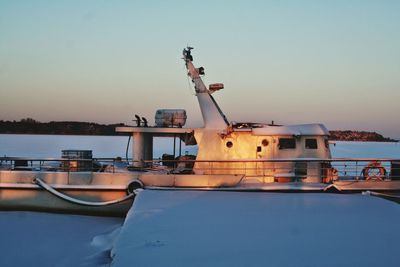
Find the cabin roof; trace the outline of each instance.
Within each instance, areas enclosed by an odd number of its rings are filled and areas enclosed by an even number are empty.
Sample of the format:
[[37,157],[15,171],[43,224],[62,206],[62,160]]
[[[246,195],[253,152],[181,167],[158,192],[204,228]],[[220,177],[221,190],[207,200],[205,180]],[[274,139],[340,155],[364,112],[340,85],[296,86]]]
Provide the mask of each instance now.
[[251,132],[255,135],[266,135],[264,136],[273,135],[321,135],[325,136],[330,134],[326,127],[322,124],[300,124],[298,125],[276,126],[267,126],[260,128],[253,128]]

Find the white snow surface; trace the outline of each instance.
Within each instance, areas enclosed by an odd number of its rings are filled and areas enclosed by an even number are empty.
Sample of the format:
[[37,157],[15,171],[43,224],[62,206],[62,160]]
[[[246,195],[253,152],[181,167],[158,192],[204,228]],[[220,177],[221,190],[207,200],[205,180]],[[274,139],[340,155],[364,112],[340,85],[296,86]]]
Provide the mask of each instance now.
[[252,129],[253,134],[258,135],[329,135],[329,132],[326,127],[322,124],[301,124],[297,125],[275,126],[268,126],[260,128],[256,128]]
[[0,211],[0,246],[2,253],[0,257],[0,267],[9,267],[38,266],[42,267],[51,266],[63,267],[92,266],[109,266],[111,261],[110,254],[111,248],[123,222],[123,218],[114,218],[87,216],[42,213],[36,212],[14,212]]
[[144,190],[136,198],[112,251],[113,261],[111,265],[116,267],[129,266],[399,266],[400,256],[398,249],[400,238],[400,205],[380,198],[358,194],[305,193],[291,193],[192,191]]

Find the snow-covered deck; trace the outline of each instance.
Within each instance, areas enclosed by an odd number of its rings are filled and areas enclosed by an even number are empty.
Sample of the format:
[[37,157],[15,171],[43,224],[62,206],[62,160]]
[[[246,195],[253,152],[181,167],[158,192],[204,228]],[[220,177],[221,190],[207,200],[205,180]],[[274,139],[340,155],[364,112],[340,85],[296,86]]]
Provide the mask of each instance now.
[[189,191],[144,190],[137,197],[112,251],[113,261],[112,266],[284,266],[398,266],[400,259],[398,248],[400,237],[400,205],[377,197],[358,194],[299,193]]

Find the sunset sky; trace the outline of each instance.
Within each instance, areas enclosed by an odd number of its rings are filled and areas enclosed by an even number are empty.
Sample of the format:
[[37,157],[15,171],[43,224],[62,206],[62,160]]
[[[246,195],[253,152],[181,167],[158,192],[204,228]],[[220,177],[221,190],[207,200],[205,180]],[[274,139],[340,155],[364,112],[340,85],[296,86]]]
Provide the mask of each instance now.
[[0,120],[17,120],[28,117],[44,122],[54,120],[91,121],[101,123],[130,123],[135,113],[145,116],[153,123],[155,110],[161,108],[183,108],[187,110],[189,126],[201,126],[201,116],[193,88],[189,84],[181,54],[186,45],[193,46],[194,65],[205,67],[206,75],[203,80],[207,83],[224,82],[225,88],[214,96],[230,121],[253,121],[286,124],[322,122],[330,129],[347,129],[376,131],[390,137],[400,139],[400,1],[351,1],[156,1],[12,1],[0,0]]

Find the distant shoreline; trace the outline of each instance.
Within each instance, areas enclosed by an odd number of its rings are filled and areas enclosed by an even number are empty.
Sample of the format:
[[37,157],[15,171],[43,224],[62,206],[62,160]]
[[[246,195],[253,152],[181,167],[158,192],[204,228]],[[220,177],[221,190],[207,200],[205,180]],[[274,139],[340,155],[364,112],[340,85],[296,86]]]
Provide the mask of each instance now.
[[80,135],[95,136],[93,135],[102,136],[126,136],[126,133],[121,133],[115,132],[115,128],[121,126],[127,126],[123,123],[111,124],[101,124],[89,122],[62,121],[40,122],[30,118],[26,119],[23,119],[19,121],[6,121],[0,120],[0,134],[29,134],[36,135],[34,134],[57,135]]
[[[96,136],[125,136],[128,134],[115,132],[115,127],[128,126],[123,123],[109,124],[101,124],[89,122],[62,121],[40,122],[30,118],[29,118],[18,121],[6,121],[0,120],[0,134],[19,134],[24,135],[28,134],[33,135],[73,135]],[[365,131],[341,130],[331,130],[329,140],[334,141],[354,141],[377,142],[400,142],[397,140],[385,137],[378,133]]]
[[378,133],[374,132],[363,131],[343,130],[333,130],[328,132],[330,132],[330,137],[329,139],[333,141],[359,141],[372,142],[370,141],[377,142],[400,142],[397,140],[385,137],[382,135]]

